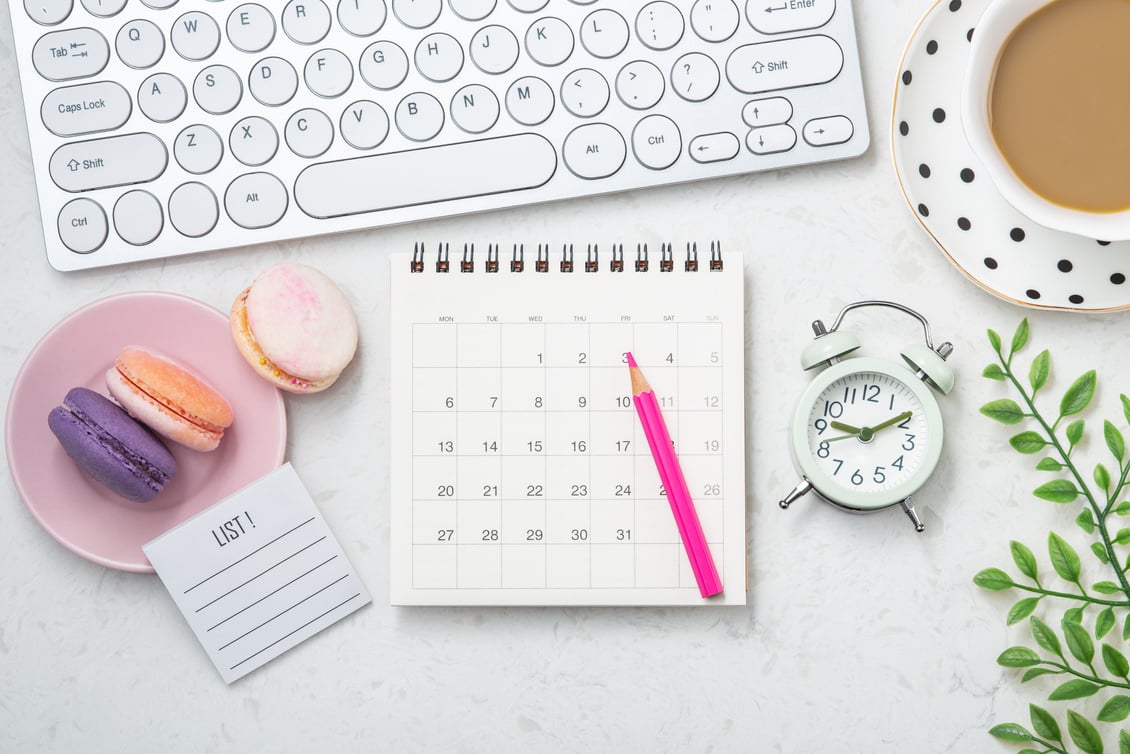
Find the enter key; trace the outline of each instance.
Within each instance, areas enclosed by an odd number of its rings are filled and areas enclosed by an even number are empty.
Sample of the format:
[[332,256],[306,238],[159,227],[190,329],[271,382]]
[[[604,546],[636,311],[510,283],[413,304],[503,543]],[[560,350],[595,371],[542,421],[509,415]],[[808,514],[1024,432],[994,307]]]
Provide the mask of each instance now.
[[764,34],[775,34],[820,28],[832,18],[836,8],[836,0],[748,0],[746,10],[749,21],[756,30]]

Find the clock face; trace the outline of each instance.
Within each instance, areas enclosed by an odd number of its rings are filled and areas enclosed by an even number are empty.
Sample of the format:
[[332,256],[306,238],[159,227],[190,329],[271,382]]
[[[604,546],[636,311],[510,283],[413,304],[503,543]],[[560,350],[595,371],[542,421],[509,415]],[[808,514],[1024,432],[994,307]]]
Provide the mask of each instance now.
[[936,407],[926,388],[917,380],[907,383],[883,371],[847,371],[835,377],[818,391],[810,402],[805,432],[807,457],[805,464],[818,470],[810,479],[820,492],[839,502],[863,508],[893,503],[911,493],[933,469],[939,449],[931,446],[941,442],[940,426],[933,427]]

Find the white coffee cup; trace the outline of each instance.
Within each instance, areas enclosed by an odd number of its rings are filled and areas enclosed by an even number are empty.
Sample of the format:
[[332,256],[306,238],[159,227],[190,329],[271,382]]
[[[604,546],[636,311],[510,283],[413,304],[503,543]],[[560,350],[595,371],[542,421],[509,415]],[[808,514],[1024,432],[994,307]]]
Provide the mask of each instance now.
[[1090,212],[1055,204],[1035,193],[1014,174],[998,148],[990,127],[990,101],[999,55],[1014,29],[1027,17],[1055,0],[992,0],[975,26],[961,100],[961,118],[965,134],[976,156],[981,160],[995,185],[1008,203],[1035,222],[1046,227],[1105,241],[1130,240],[1130,209],[1114,212]]

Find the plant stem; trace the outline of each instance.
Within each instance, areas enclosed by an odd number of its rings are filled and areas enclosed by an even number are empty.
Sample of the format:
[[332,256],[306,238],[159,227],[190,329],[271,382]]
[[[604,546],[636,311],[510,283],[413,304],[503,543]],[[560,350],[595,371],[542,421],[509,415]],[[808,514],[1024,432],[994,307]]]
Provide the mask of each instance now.
[[1096,598],[1085,595],[1079,595],[1020,584],[1014,584],[1014,588],[1038,594],[1066,599],[1070,599],[1094,604],[1115,607],[1130,607],[1130,600],[1115,601]]
[[1044,660],[1041,664],[1047,665],[1058,668],[1066,672],[1079,678],[1103,687],[1113,687],[1125,689],[1130,689],[1130,684],[1119,682],[1098,677],[1097,674],[1093,675],[1088,675],[1072,668],[1065,663],[1060,663],[1048,660]]

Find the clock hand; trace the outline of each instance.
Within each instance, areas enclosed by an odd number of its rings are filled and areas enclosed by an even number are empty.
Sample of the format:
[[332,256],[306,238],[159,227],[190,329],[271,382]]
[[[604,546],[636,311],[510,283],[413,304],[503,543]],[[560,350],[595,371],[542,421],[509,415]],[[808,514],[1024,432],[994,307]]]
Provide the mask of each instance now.
[[[830,424],[831,427],[838,430],[851,433],[852,436],[860,434],[861,428],[833,420]],[[840,437],[835,439],[841,439]]]
[[907,411],[870,428],[872,435],[880,430],[881,430],[902,422],[908,419],[913,415],[911,411]]

